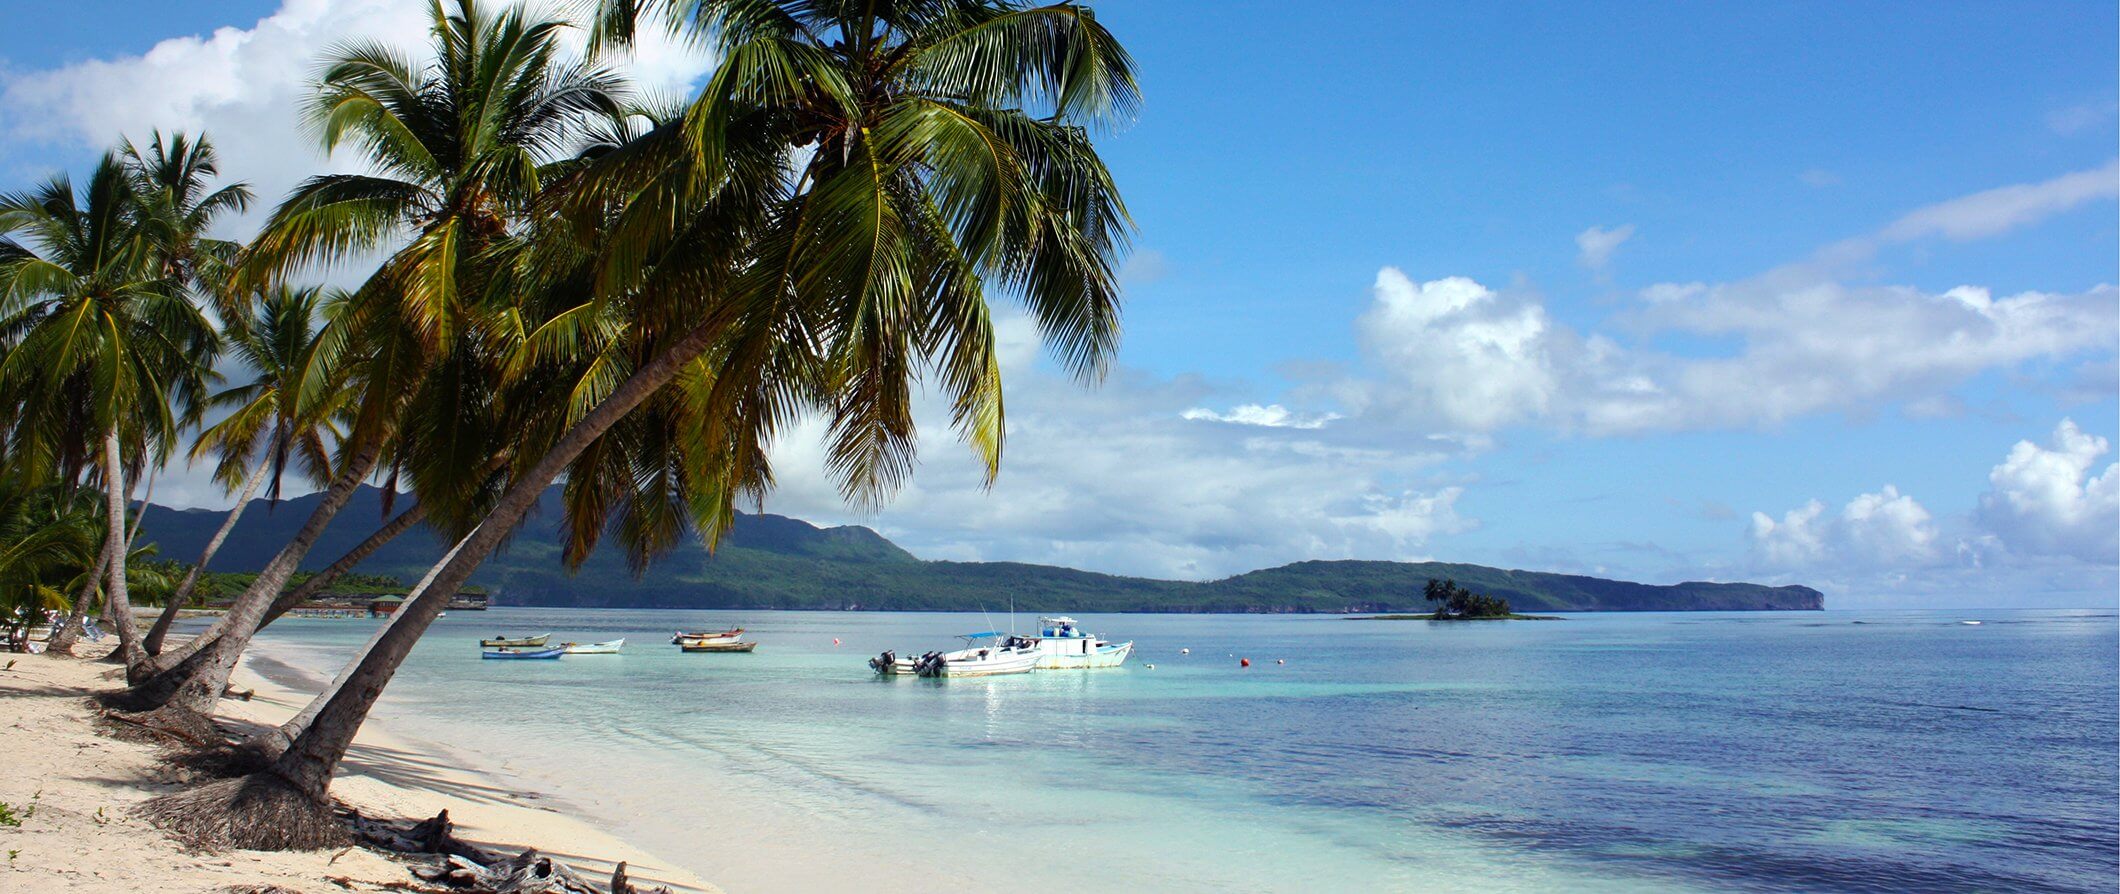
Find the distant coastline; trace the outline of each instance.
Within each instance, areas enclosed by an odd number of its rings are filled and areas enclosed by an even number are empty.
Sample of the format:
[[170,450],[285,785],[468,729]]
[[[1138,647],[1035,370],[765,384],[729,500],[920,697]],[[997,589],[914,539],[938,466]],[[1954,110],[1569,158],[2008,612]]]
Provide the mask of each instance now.
[[[535,518],[471,580],[493,594],[495,605],[591,608],[652,608],[742,610],[943,611],[1003,610],[1011,598],[1019,611],[1220,614],[1415,614],[1429,608],[1420,591],[1429,578],[1448,578],[1505,599],[1522,612],[1822,610],[1825,595],[1808,586],[1692,581],[1663,585],[1457,563],[1354,560],[1302,561],[1210,581],[1157,580],[1028,563],[925,561],[865,526],[819,527],[798,519],[769,514],[741,514],[714,554],[690,540],[637,576],[614,551],[599,551],[574,575],[563,570],[556,524],[562,516],[556,489],[547,493]],[[244,515],[215,562],[216,572],[261,568],[278,548],[285,517],[303,517],[315,495],[286,499],[275,510]],[[157,508],[145,514],[142,541],[158,543],[164,555],[195,555],[224,517],[216,511]],[[392,542],[356,568],[360,572],[415,581],[439,558],[444,547],[430,536],[407,536]],[[367,535],[382,512],[382,491],[364,486],[311,553],[321,563],[346,551]]]

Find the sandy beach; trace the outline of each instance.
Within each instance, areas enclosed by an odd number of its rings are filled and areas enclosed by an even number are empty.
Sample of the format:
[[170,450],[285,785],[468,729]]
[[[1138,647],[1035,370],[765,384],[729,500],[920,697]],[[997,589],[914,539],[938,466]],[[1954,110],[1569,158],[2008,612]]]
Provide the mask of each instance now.
[[[49,892],[214,891],[272,884],[296,892],[400,890],[415,880],[406,864],[378,851],[357,847],[311,852],[191,852],[133,815],[137,804],[176,788],[155,746],[100,735],[88,697],[122,687],[121,670],[101,661],[8,654],[0,660],[0,797],[20,825],[0,824],[0,890]],[[720,889],[563,811],[549,795],[516,790],[504,775],[453,749],[392,734],[385,723],[367,724],[333,787],[334,795],[370,816],[425,818],[447,809],[462,839],[511,853],[529,846],[560,859],[589,879],[607,879],[615,862],[624,860],[635,883],[706,893]],[[233,687],[256,692],[250,700],[223,700],[223,721],[231,727],[279,723],[301,708],[310,696],[245,664]]]

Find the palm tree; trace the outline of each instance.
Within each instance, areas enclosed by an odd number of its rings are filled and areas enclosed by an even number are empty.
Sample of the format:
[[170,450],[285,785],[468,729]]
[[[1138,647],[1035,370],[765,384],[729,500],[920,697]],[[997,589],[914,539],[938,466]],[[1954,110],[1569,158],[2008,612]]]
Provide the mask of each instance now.
[[[1117,341],[1116,262],[1129,224],[1085,127],[1127,115],[1137,102],[1130,60],[1084,5],[1028,7],[1002,1],[829,3],[708,0],[656,3],[610,0],[602,7],[603,39],[624,40],[643,13],[657,14],[713,43],[724,61],[671,140],[649,137],[587,165],[573,196],[561,196],[578,238],[550,250],[594,285],[579,303],[623,302],[633,364],[590,392],[594,402],[558,407],[557,437],[518,446],[523,458],[491,513],[439,562],[356,662],[310,708],[313,718],[266,772],[159,799],[148,810],[160,825],[251,847],[308,847],[329,827],[328,782],[367,713],[419,636],[481,561],[513,531],[544,489],[631,414],[675,382],[684,447],[722,466],[687,483],[693,520],[711,542],[736,495],[766,480],[759,443],[802,411],[823,411],[832,423],[828,467],[852,500],[879,501],[905,476],[912,459],[911,385],[925,367],[954,404],[956,427],[994,475],[1002,446],[1000,383],[985,289],[1011,293],[1029,309],[1062,362],[1087,379],[1100,374]],[[653,164],[672,141],[683,144],[673,165]],[[550,279],[563,288],[585,278],[561,274]]]
[[[237,491],[236,503],[175,590],[142,645],[152,655],[160,655],[163,637],[181,609],[188,605],[197,581],[260,488],[269,481],[268,499],[276,500],[290,461],[298,464],[305,478],[321,486],[330,480],[331,442],[337,435],[336,418],[345,410],[350,393],[330,385],[339,373],[317,350],[319,309],[329,296],[322,288],[296,289],[279,286],[256,299],[246,322],[230,327],[229,348],[255,374],[248,383],[219,392],[208,403],[230,414],[198,435],[192,447],[192,460],[217,453],[220,458],[215,477]],[[149,661],[142,668],[164,669]]]
[[90,463],[92,446],[100,447],[97,466],[107,504],[107,604],[121,641],[120,654],[129,665],[145,658],[126,590],[126,484],[150,455],[167,449],[181,425],[176,408],[195,408],[211,374],[209,364],[217,349],[217,334],[173,279],[161,273],[156,243],[147,235],[130,172],[115,154],[104,155],[80,198],[62,174],[35,191],[0,196],[0,231],[17,237],[0,241],[0,334],[8,348],[0,366],[0,400],[14,411],[9,457],[29,474],[71,480]]
[[167,136],[156,130],[144,150],[127,141],[122,149],[133,174],[144,232],[155,246],[161,275],[198,291],[217,312],[225,326],[238,329],[245,320],[237,294],[226,288],[233,264],[243,248],[239,243],[206,235],[221,216],[246,210],[254,197],[249,186],[240,182],[213,187],[211,181],[219,175],[218,156],[210,139],[203,135],[194,140],[179,132]]
[[321,343],[348,356],[348,375],[361,390],[333,480],[311,517],[225,614],[219,635],[177,665],[134,686],[135,701],[144,708],[170,704],[202,714],[211,711],[239,657],[282,588],[325,526],[381,461],[402,420],[434,370],[478,347],[462,343],[482,315],[484,252],[525,214],[542,183],[542,166],[568,148],[586,118],[618,113],[625,86],[601,67],[561,59],[558,41],[563,22],[530,18],[517,8],[490,16],[473,0],[432,3],[434,61],[419,68],[390,48],[370,43],[345,45],[329,61],[305,113],[329,150],[350,143],[364,150],[375,173],[320,175],[298,186],[253,242],[239,282],[268,283],[296,268],[385,247],[405,233],[411,238],[387,257],[326,328]]
[[[4,630],[7,650],[28,651],[28,629],[43,623],[47,612],[66,610],[69,585],[97,576],[102,538],[101,505],[91,494],[53,484],[31,485],[19,474],[0,472],[0,630]],[[52,635],[56,636],[60,628],[54,624]]]

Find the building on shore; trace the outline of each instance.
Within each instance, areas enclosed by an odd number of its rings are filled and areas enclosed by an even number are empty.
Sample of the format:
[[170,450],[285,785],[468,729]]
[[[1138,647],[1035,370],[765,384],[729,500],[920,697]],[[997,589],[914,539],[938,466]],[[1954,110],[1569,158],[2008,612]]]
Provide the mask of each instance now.
[[368,606],[369,617],[384,617],[394,614],[404,603],[404,597],[400,595],[383,595],[369,601]]

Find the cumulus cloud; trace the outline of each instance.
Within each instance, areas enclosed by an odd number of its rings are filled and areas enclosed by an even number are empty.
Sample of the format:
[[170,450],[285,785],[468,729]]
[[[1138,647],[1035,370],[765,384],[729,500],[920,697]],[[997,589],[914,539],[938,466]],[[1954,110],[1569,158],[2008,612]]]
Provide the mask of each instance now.
[[1581,232],[1575,239],[1579,251],[1578,260],[1583,266],[1595,271],[1601,271],[1606,268],[1617,249],[1635,234],[1635,226],[1628,224],[1609,229],[1593,226]]
[[1371,308],[1356,324],[1375,377],[1354,377],[1336,386],[1337,397],[1360,413],[1416,429],[1486,431],[1515,424],[1539,424],[1590,435],[1762,427],[1821,412],[1865,412],[1897,400],[1929,406],[1981,372],[2114,351],[2120,320],[2120,290],[2103,285],[2078,293],[2025,292],[2000,298],[1971,285],[1933,294],[1913,287],[1771,282],[1659,284],[1642,291],[1640,304],[1617,322],[1642,342],[1673,334],[1731,345],[1721,352],[1684,354],[1632,346],[1602,331],[1583,334],[1557,323],[1536,300],[1504,295],[1461,276],[1417,283],[1394,267],[1378,274]]
[[2072,419],[2064,419],[2055,429],[2046,445],[2020,440],[1989,474],[1989,490],[1979,499],[1979,522],[2013,552],[2035,555],[2055,555],[2108,564],[2120,559],[2120,463],[2110,463],[2098,472],[2098,462],[2111,448],[2105,438],[2083,432]]
[[[124,137],[141,139],[153,128],[209,133],[220,150],[224,175],[249,181],[263,201],[229,230],[246,233],[299,179],[329,168],[313,134],[303,131],[298,112],[320,59],[329,49],[347,42],[373,40],[423,56],[428,42],[428,4],[420,0],[285,0],[276,11],[247,28],[223,27],[208,35],[164,39],[141,55],[87,60],[52,69],[12,72],[0,79],[0,133],[13,143],[96,151]],[[635,53],[613,61],[646,95],[681,89],[707,71],[708,58],[657,29],[650,29]],[[578,48],[584,38],[576,29],[568,38]],[[344,170],[354,158],[331,160]]]
[[1764,566],[1780,569],[1815,569],[1826,564],[1863,566],[1918,565],[1937,558],[1937,530],[1931,515],[1917,500],[1886,484],[1880,491],[1857,496],[1836,513],[1829,513],[1827,505],[1815,498],[1775,519],[1762,511],[1751,514],[1750,535],[1752,547]]
[[1418,284],[1397,268],[1385,267],[1375,277],[1372,307],[1356,322],[1366,354],[1388,377],[1387,381],[1357,385],[1345,393],[1362,412],[1387,414],[1421,427],[1482,431],[1547,415],[1560,384],[1550,354],[1553,325],[1542,306],[1535,301],[1507,298],[1468,278],[1451,277]]

